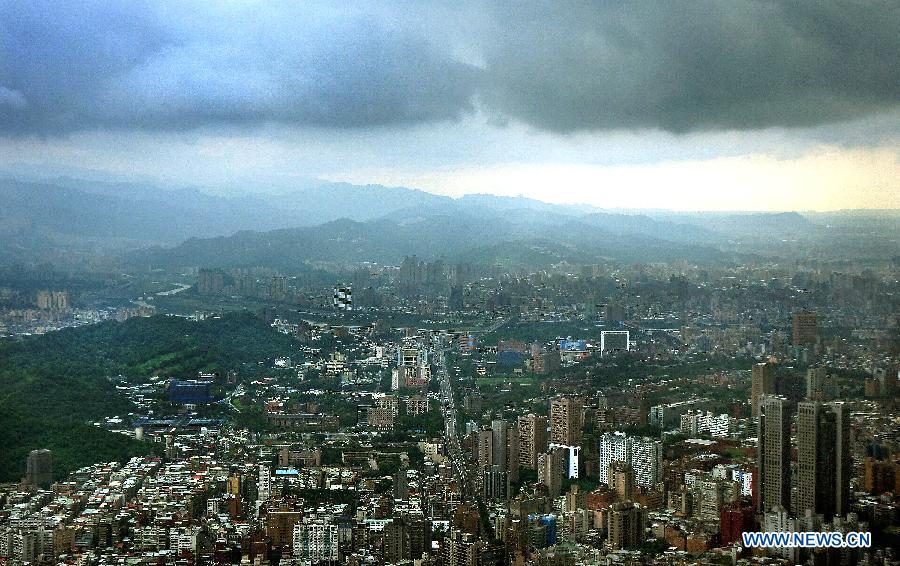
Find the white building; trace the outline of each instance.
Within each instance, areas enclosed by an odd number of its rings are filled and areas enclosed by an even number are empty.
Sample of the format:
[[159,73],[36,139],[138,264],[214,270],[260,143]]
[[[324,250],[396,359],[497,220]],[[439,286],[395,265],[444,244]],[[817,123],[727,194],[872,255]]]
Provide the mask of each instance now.
[[169,549],[181,552],[195,552],[197,548],[197,541],[200,531],[199,527],[177,527],[169,529]]
[[[798,532],[798,519],[792,518],[787,510],[777,507],[769,512],[764,514],[761,526],[762,532]],[[770,554],[778,554],[796,564],[799,557],[799,548],[778,548],[769,550]]]
[[696,435],[700,433],[708,433],[712,436],[721,438],[728,437],[737,429],[737,420],[726,414],[715,415],[709,411],[705,412],[699,411],[689,411],[680,416],[680,427],[681,431],[692,435]]
[[580,447],[553,443],[549,443],[549,450],[551,451],[555,448],[563,448],[568,451],[567,477],[571,479],[575,479],[579,478],[579,467]]
[[599,478],[601,482],[608,484],[608,472],[609,464],[613,461],[630,462],[630,444],[628,440],[629,437],[623,432],[605,433],[600,439],[599,446]]
[[635,474],[635,482],[639,485],[650,487],[658,483],[661,479],[662,441],[649,438],[629,436],[622,432],[605,433],[600,439],[599,448],[599,478],[601,482],[608,483],[608,469],[610,462],[617,460],[625,462],[631,465]]
[[752,496],[753,475],[752,471],[745,470],[736,464],[719,464],[713,468],[712,473],[713,477],[732,480],[738,482],[741,486],[741,496]]
[[680,426],[680,417],[688,412],[699,410],[702,405],[708,403],[708,399],[690,399],[671,403],[652,406],[649,413],[648,420],[650,425],[664,427],[671,427]]
[[259,476],[258,481],[258,500],[262,502],[268,500],[271,494],[271,472],[268,465],[260,463],[258,473]]
[[338,561],[338,550],[339,546],[338,533],[338,526],[322,519],[313,518],[294,525],[293,536],[293,555],[307,563],[314,564],[326,561]]

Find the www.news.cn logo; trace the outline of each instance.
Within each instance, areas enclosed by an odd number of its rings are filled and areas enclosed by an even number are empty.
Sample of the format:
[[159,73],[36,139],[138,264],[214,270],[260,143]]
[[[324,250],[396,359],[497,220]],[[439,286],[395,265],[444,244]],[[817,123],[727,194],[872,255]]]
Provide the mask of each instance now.
[[752,548],[871,548],[871,532],[850,532],[845,534],[838,532],[743,532],[742,536],[744,546]]

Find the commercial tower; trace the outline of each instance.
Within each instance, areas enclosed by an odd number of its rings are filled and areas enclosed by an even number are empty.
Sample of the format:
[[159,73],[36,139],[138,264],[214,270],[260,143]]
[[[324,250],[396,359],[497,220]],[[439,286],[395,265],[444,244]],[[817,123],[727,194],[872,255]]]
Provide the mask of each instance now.
[[493,446],[493,429],[483,429],[476,432],[477,454],[477,464],[479,469],[490,468],[494,462],[493,457],[494,453]]
[[620,502],[612,505],[609,510],[608,517],[608,541],[611,548],[615,550],[636,547],[644,541],[644,530],[645,518],[643,508],[631,502]]
[[26,463],[26,482],[30,485],[44,487],[51,485],[53,479],[52,468],[52,455],[50,450],[42,449],[40,450],[34,450],[29,453]]
[[547,449],[548,441],[547,431],[548,422],[546,417],[532,413],[518,417],[518,451],[519,465],[524,468],[537,470],[538,456]]
[[509,490],[510,484],[508,471],[498,465],[494,464],[489,468],[484,468],[482,472],[482,495],[485,499],[496,500],[506,500],[509,496]]
[[817,316],[815,312],[804,311],[795,313],[792,318],[792,345],[796,347],[804,346],[809,347],[816,345],[818,336],[817,329]]
[[787,398],[767,394],[760,399],[758,426],[757,469],[755,480],[757,484],[757,505],[760,512],[768,512],[778,506],[786,511],[790,511],[790,433],[791,419]]
[[802,515],[807,509],[822,515],[828,520],[836,515],[845,516],[848,507],[850,462],[849,457],[849,418],[843,403],[836,403],[828,405],[816,402],[800,402],[798,407],[797,450],[797,477],[798,483],[796,507],[797,514]]
[[550,424],[551,430],[550,443],[571,446],[577,445],[581,442],[583,401],[578,397],[559,397],[551,400],[550,407]]
[[772,395],[777,393],[776,389],[775,374],[775,364],[768,362],[762,362],[752,366],[751,396],[750,400],[753,417],[757,417],[759,413],[759,406],[760,398],[764,395]]
[[616,495],[617,500],[622,501],[633,501],[635,490],[635,476],[633,468],[629,463],[615,460],[609,463],[607,478],[608,486]]
[[491,429],[492,436],[491,443],[492,456],[491,461],[492,466],[499,466],[502,471],[506,472],[508,468],[507,454],[508,448],[508,441],[509,425],[507,421],[500,419],[492,420]]
[[538,456],[538,480],[545,485],[548,489],[550,497],[559,497],[561,490],[563,477],[566,471],[567,457],[567,452],[565,448],[561,447],[558,447],[549,449],[549,452],[543,453]]

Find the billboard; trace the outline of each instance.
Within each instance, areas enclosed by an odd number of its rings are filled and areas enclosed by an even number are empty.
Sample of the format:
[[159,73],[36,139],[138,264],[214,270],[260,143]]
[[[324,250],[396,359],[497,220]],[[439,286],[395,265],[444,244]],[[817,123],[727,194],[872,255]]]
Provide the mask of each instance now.
[[629,351],[631,343],[629,331],[601,331],[601,354],[619,351]]

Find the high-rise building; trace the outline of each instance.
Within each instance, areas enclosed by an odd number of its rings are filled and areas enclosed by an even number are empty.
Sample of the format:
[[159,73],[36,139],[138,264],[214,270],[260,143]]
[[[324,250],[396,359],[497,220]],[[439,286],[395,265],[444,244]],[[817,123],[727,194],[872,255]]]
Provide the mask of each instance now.
[[419,394],[417,395],[412,395],[406,399],[405,405],[407,414],[415,416],[418,415],[422,415],[427,413],[429,409],[429,400],[427,396]]
[[267,464],[259,464],[258,469],[258,476],[257,497],[258,501],[263,502],[270,498],[271,492],[271,470]]
[[798,516],[808,509],[829,519],[835,515],[842,516],[848,512],[850,463],[849,448],[849,418],[846,408],[842,402],[826,404],[815,402],[803,402],[798,405],[797,456],[798,501],[796,505]]
[[393,395],[386,395],[376,399],[375,406],[368,408],[366,414],[366,418],[368,426],[377,430],[385,431],[392,430],[399,412],[399,400],[397,396]]
[[724,546],[729,545],[742,540],[742,533],[746,531],[750,531],[754,530],[754,513],[752,507],[745,507],[738,503],[723,507],[720,513],[720,543]]
[[287,296],[287,279],[283,276],[273,276],[270,286],[270,298],[279,301],[284,300]]
[[837,376],[828,374],[826,367],[821,367],[808,368],[806,376],[806,400],[813,401],[827,402],[840,397],[841,389],[838,381]]
[[401,295],[408,297],[414,296],[418,294],[423,280],[422,267],[417,257],[413,256],[405,256],[398,273],[398,287]]
[[508,468],[507,452],[508,448],[508,439],[509,425],[507,421],[500,419],[496,419],[491,422],[492,441],[491,439],[492,459],[491,461],[493,466],[499,466],[505,472]]
[[404,500],[409,498],[408,473],[406,469],[401,469],[394,473],[393,496],[395,500]]
[[631,502],[621,502],[611,505],[608,515],[608,541],[611,548],[616,550],[636,547],[644,541],[644,512],[640,506]]
[[798,406],[797,429],[797,514],[802,515],[803,511],[808,510],[821,514],[828,518],[834,516],[836,490],[834,483],[835,471],[831,464],[835,462],[836,434],[835,414],[818,402],[800,402]]
[[493,447],[493,429],[485,429],[477,431],[477,444],[476,448],[477,452],[477,462],[479,469],[488,468],[494,464],[493,457],[494,452]]
[[900,493],[900,463],[894,461],[877,459],[871,456],[867,456],[864,460],[864,468],[860,486],[862,490],[874,495],[879,495],[887,492]]
[[509,496],[509,476],[507,471],[497,464],[493,464],[490,468],[484,468],[483,473],[482,494],[485,499],[494,500],[506,500]]
[[608,474],[610,465],[613,461],[630,462],[631,450],[631,445],[630,438],[623,432],[604,433],[600,438],[598,452],[599,453],[598,460],[599,465],[598,474],[600,482],[609,484],[609,478]]
[[550,405],[550,426],[551,430],[550,443],[572,446],[577,445],[581,442],[583,418],[583,402],[581,398],[568,396],[552,399]]
[[890,367],[886,368],[877,368],[872,376],[877,383],[878,393],[885,397],[892,398],[896,395],[897,387],[898,375],[900,375],[900,368],[896,367]]
[[36,293],[36,304],[39,309],[45,310],[64,311],[69,309],[69,294],[65,291],[49,291],[43,290]]
[[427,389],[431,376],[431,367],[428,360],[428,350],[416,346],[406,345],[397,348],[396,353],[397,368],[392,369],[392,379],[391,384],[392,390],[407,389],[418,389],[423,390]]
[[224,289],[225,283],[225,275],[221,270],[215,269],[200,269],[198,273],[198,280],[197,289],[199,294],[204,295],[211,295],[220,293]]
[[487,549],[487,542],[473,534],[468,532],[463,532],[455,529],[451,529],[443,550],[442,563],[448,566],[470,566],[484,563],[483,559]]
[[506,453],[507,469],[511,481],[516,483],[519,479],[519,434],[517,425],[514,424],[508,428],[508,437]]
[[56,310],[63,311],[69,309],[69,296],[68,292],[64,291],[54,291],[52,294],[52,307]]
[[783,396],[765,395],[761,398],[759,407],[757,456],[758,508],[761,513],[768,512],[777,507],[790,511],[790,433],[791,419],[788,401]]
[[726,498],[726,491],[733,495],[732,489],[738,489],[735,483],[720,478],[710,477],[699,478],[695,485],[694,495],[695,503],[695,515],[701,518],[712,520],[718,520]]
[[391,564],[409,561],[419,560],[424,552],[430,547],[431,539],[430,521],[426,521],[421,513],[396,515],[384,527],[384,561]]
[[538,455],[542,453],[546,450],[548,443],[547,430],[548,422],[546,417],[532,413],[518,417],[518,453],[519,463],[521,467],[529,469],[537,469],[537,465]]
[[653,487],[662,480],[662,441],[651,438],[635,437],[631,440],[632,445],[629,463],[634,471],[636,484],[646,487]]
[[290,547],[295,539],[294,527],[303,520],[304,513],[296,504],[283,501],[279,502],[269,501],[261,511],[261,517],[265,516],[265,534],[271,540],[271,544],[277,548]]
[[242,489],[242,479],[241,475],[237,472],[233,472],[228,477],[226,481],[226,492],[231,495],[241,495]]
[[752,365],[751,398],[751,408],[753,417],[757,417],[759,413],[759,406],[760,398],[764,395],[772,395],[776,394],[775,365],[770,362],[763,362]]
[[807,369],[806,380],[806,399],[818,401],[822,391],[824,382],[827,378],[827,368],[823,366],[816,367]]
[[50,450],[41,449],[31,451],[27,457],[26,466],[26,482],[30,485],[42,487],[47,487],[53,482],[52,463],[52,455]]
[[610,490],[616,493],[617,500],[622,501],[633,501],[634,497],[634,491],[635,475],[632,466],[626,462],[614,460],[609,464],[607,476],[608,483]]
[[462,287],[458,285],[451,286],[451,288],[448,300],[448,310],[453,311],[462,311],[464,308],[464,296]]
[[816,345],[818,336],[817,320],[817,316],[815,312],[804,311],[793,314],[792,321],[792,345],[796,347],[811,347]]
[[614,460],[629,464],[633,470],[636,484],[647,487],[652,487],[661,481],[662,442],[656,439],[629,436],[622,432],[614,432],[602,434],[599,443],[598,465],[599,463],[598,475],[601,482],[609,484],[609,475],[610,465]]
[[561,362],[559,350],[555,348],[541,347],[536,344],[531,348],[531,370],[536,374],[545,375],[559,371]]
[[572,479],[576,479],[580,477],[581,450],[581,446],[561,445],[552,443],[548,445],[551,451],[556,450],[563,450],[566,455],[565,461],[566,465],[566,477]]
[[38,308],[42,310],[50,310],[52,303],[52,293],[48,291],[37,291],[35,303]]
[[558,497],[561,492],[563,476],[566,473],[568,452],[565,448],[559,447],[555,448],[551,448],[549,452],[540,454],[538,458],[538,480],[547,487],[551,497]]
[[334,561],[338,559],[339,542],[338,537],[338,525],[330,522],[330,520],[313,518],[304,520],[293,526],[292,536],[293,555],[298,558],[303,559],[306,563],[315,564]]

